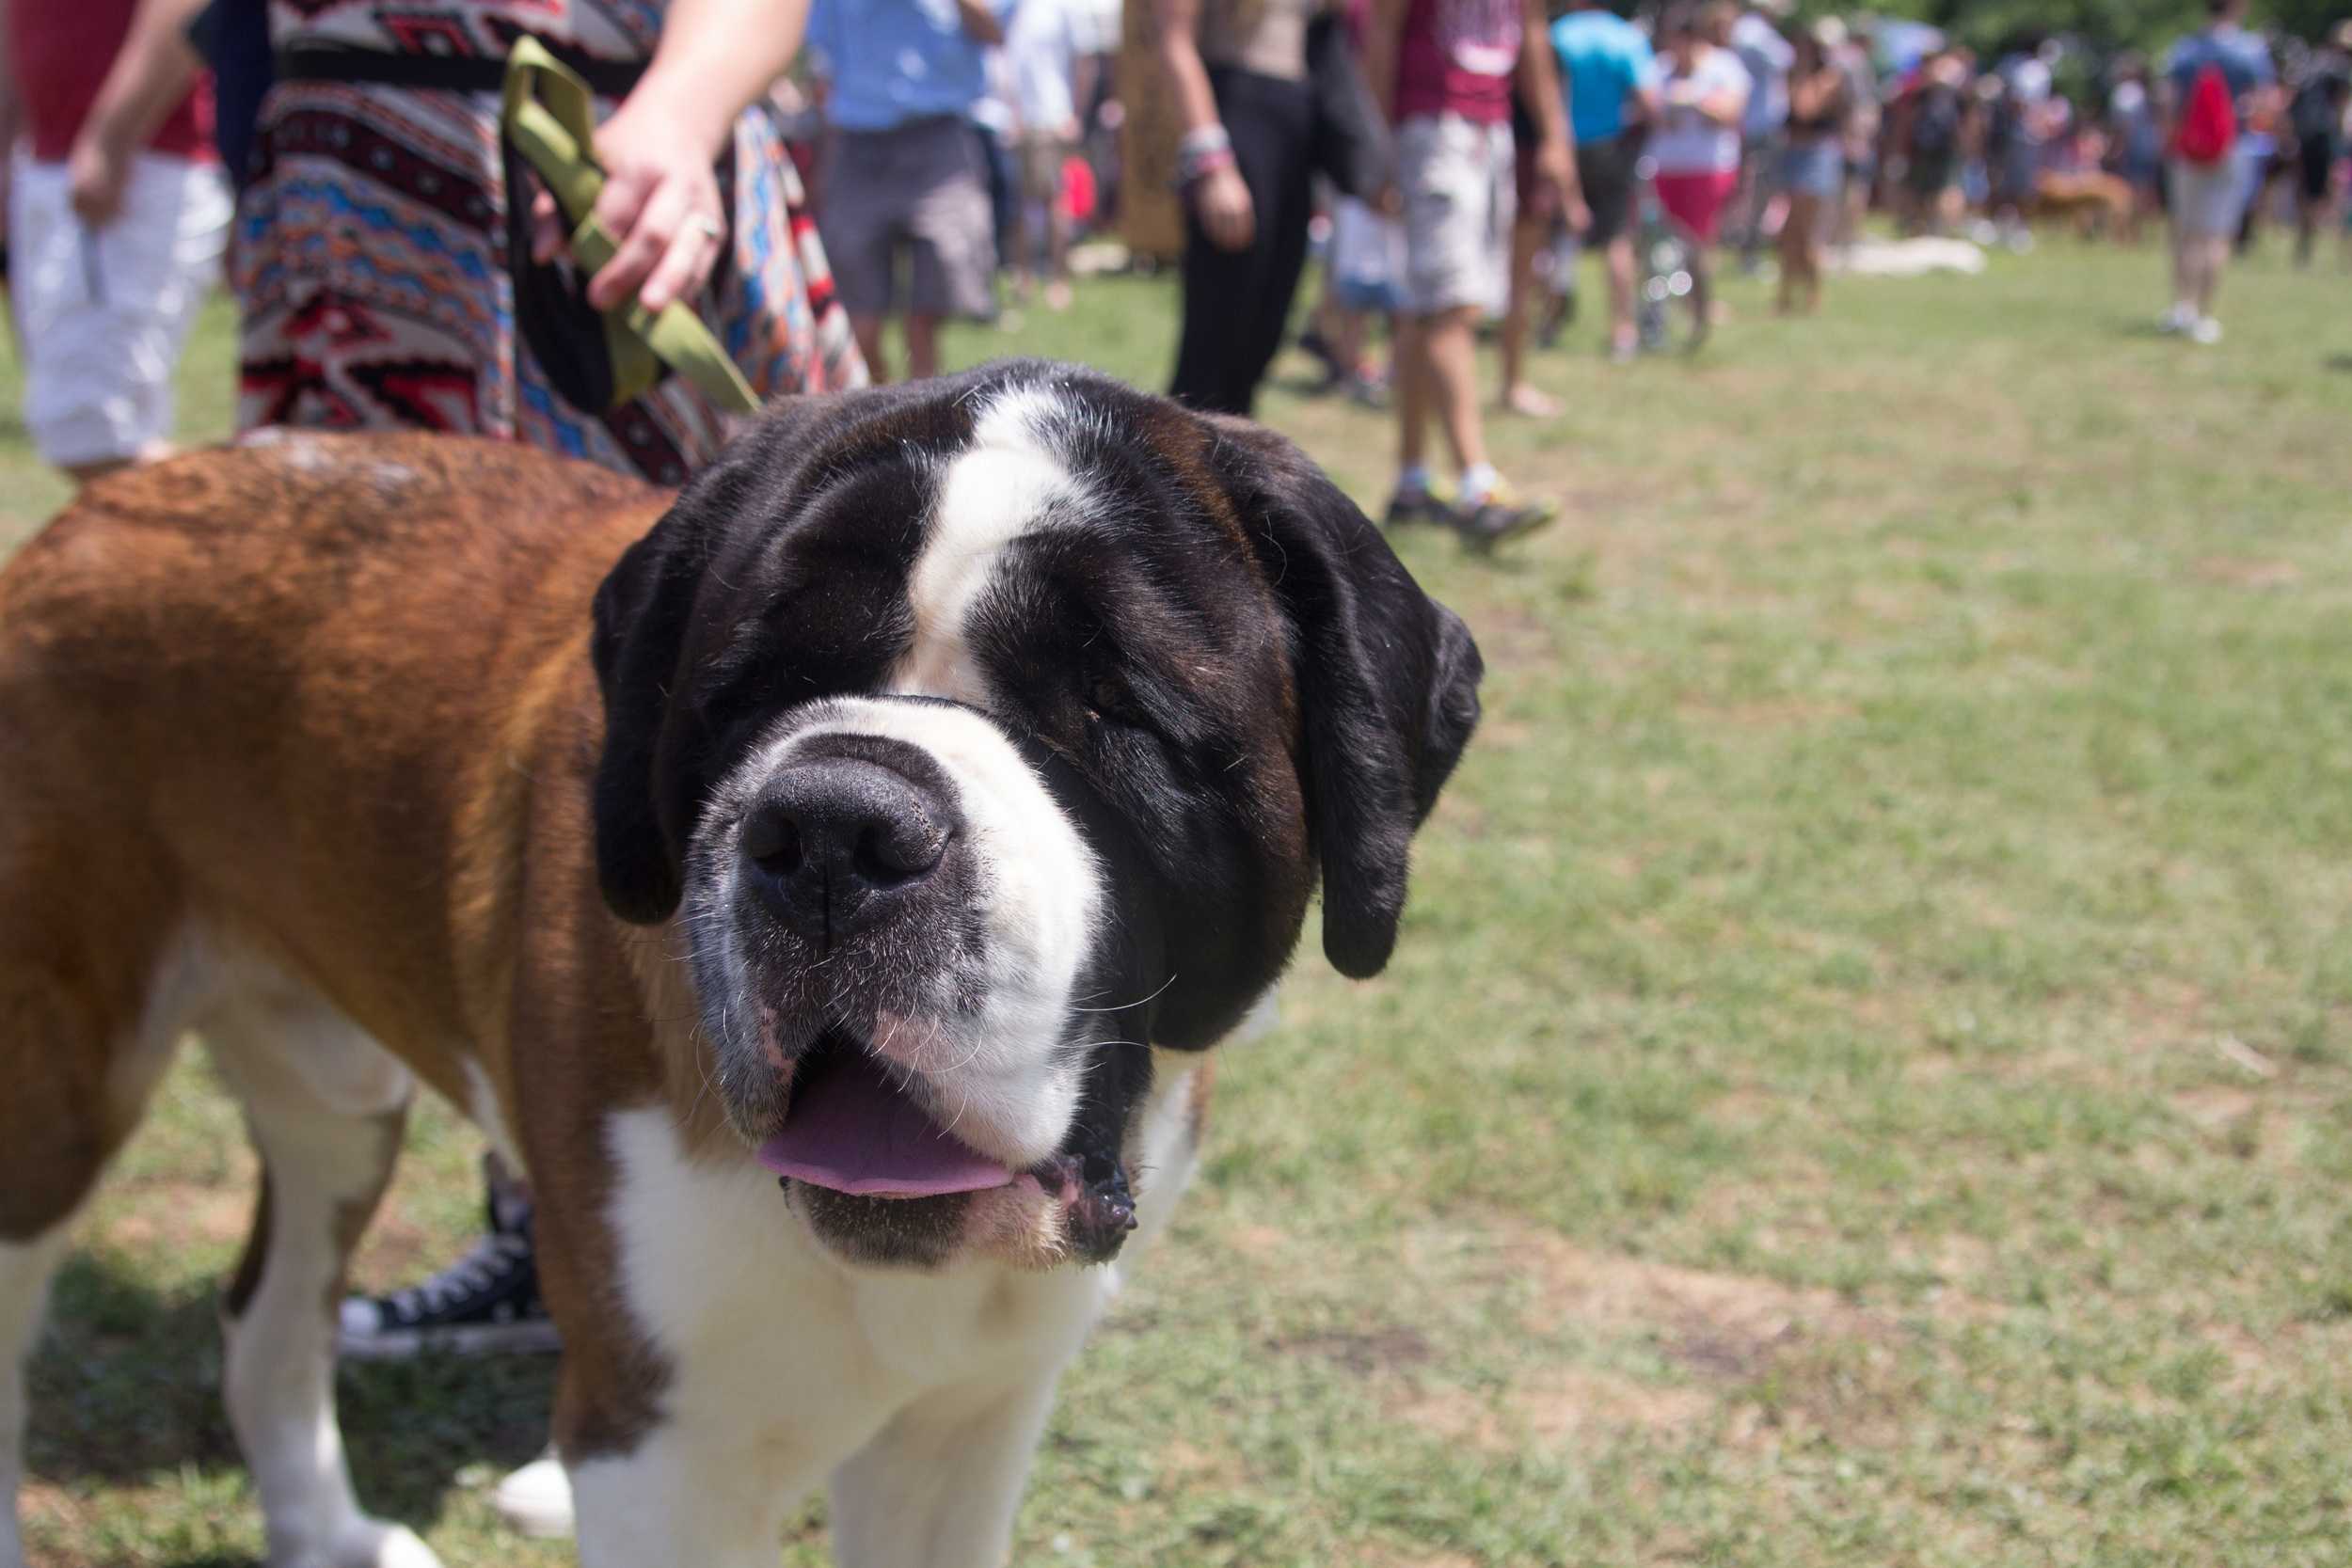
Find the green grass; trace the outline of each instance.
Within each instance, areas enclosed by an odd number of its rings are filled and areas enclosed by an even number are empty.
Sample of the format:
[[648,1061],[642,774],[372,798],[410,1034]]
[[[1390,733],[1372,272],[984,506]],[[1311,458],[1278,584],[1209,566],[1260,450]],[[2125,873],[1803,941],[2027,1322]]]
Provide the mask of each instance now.
[[[1489,660],[1486,728],[1422,839],[1406,938],[1387,976],[1358,986],[1302,963],[1277,1034],[1226,1057],[1202,1179],[1064,1391],[1021,1522],[1021,1563],[1278,1565],[2340,1563],[2352,1527],[2352,329],[2341,277],[2260,262],[2232,277],[2227,344],[2201,354],[2152,336],[2156,256],[2056,245],[1974,279],[1836,283],[1821,320],[1777,323],[1749,285],[1704,360],[1601,367],[1589,340],[1540,365],[1566,417],[1495,427],[1504,471],[1568,501],[1565,524],[1489,565],[1425,533],[1399,541],[1413,570],[1470,620]],[[259,1526],[215,1399],[211,1300],[240,1236],[249,1166],[231,1110],[191,1065],[96,1206],[36,1369],[28,1538],[51,1564],[245,1563]],[[545,1368],[429,1365],[342,1374],[362,1495],[423,1528],[453,1564],[565,1561],[494,1530],[484,1488],[539,1440]],[[956,340],[960,359],[1016,351],[1080,357],[1156,383],[1171,342],[1166,285],[1101,279],[1071,315]],[[426,1117],[362,1274],[389,1283],[459,1245],[474,1204],[470,1137],[439,1111]],[[1379,418],[1278,390],[1263,410],[1376,505],[1391,440]],[[221,429],[225,326],[214,315],[188,367],[192,425]],[[55,498],[7,425],[0,491],[22,522]],[[789,1563],[826,1560],[814,1508],[785,1544]]]

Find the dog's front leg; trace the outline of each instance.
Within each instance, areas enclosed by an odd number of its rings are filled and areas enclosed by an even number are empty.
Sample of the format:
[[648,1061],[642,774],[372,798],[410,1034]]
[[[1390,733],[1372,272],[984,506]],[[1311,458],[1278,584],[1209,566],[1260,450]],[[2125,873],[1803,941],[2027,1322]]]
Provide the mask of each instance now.
[[830,1500],[835,1557],[842,1568],[1002,1568],[1034,1449],[1050,1412],[1058,1368],[1053,1366],[1022,1382],[964,1386],[934,1392],[901,1410],[875,1437],[834,1473]]
[[775,1568],[786,1515],[821,1479],[821,1470],[803,1470],[769,1442],[708,1440],[715,1434],[673,1424],[650,1432],[628,1454],[599,1457],[568,1466],[576,1508],[580,1568]]

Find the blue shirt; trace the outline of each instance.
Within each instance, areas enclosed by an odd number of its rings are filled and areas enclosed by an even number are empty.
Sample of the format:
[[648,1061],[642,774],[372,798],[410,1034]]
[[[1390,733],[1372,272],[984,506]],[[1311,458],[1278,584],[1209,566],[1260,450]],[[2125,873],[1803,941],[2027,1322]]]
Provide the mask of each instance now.
[[1551,40],[1560,62],[1574,141],[1581,146],[1609,141],[1628,128],[1627,100],[1639,92],[1656,89],[1660,76],[1650,42],[1633,24],[1606,10],[1595,8],[1572,11],[1552,24]]
[[[985,93],[984,45],[965,33],[954,0],[814,0],[806,38],[832,87],[828,117],[840,128],[862,131],[886,130],[919,119],[949,115],[964,117]],[[1012,13],[1016,0],[988,0],[989,8],[1002,24]]]
[[2185,106],[2196,78],[2207,63],[2218,67],[2237,105],[2240,129],[2245,126],[2245,98],[2257,87],[2274,81],[2275,72],[2267,47],[2258,36],[2236,26],[2217,26],[2185,37],[2175,45],[2166,64],[2166,76],[2174,89],[2176,104]]
[[1740,129],[1752,139],[1782,128],[1788,118],[1788,77],[1796,58],[1794,49],[1772,21],[1752,9],[1741,14],[1733,25],[1728,45],[1747,70],[1752,85]]

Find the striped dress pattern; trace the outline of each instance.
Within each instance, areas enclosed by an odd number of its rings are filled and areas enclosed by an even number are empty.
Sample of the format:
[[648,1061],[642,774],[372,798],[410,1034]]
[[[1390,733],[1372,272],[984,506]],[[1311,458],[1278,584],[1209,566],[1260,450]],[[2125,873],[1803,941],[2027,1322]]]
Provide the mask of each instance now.
[[[231,277],[242,312],[240,429],[279,424],[331,429],[422,428],[517,440],[675,485],[723,445],[730,420],[675,375],[617,409],[582,409],[566,401],[517,324],[516,276],[509,260],[509,202],[528,204],[530,192],[510,191],[494,93],[283,79],[266,96],[231,245]],[[731,201],[728,250],[696,306],[762,398],[862,385],[866,376],[774,113],[763,103],[739,115],[723,168],[723,198]],[[499,58],[525,32],[590,58],[626,62],[650,58],[662,16],[653,0],[472,0],[411,8],[378,0],[272,0],[274,48],[329,46]]]

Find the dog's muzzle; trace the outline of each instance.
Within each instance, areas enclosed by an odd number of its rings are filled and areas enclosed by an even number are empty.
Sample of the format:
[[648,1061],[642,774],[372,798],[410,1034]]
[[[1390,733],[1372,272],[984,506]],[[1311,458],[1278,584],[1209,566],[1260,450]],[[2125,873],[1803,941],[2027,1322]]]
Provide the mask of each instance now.
[[835,736],[814,738],[764,784],[744,818],[739,843],[746,885],[781,925],[822,951],[912,910],[921,900],[964,827],[952,789],[930,756],[912,745],[881,736]]

